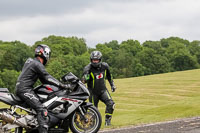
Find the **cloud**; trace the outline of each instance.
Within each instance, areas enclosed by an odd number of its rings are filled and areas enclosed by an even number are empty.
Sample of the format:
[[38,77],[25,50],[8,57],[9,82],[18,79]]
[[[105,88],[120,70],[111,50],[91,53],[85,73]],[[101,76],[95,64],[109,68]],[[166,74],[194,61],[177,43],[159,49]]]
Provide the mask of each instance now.
[[38,0],[17,0],[1,0],[0,3],[1,6],[0,11],[1,13],[0,16],[3,17],[9,16],[7,17],[29,16],[46,15],[51,15],[67,13],[74,12],[78,12],[82,10],[86,5],[90,5],[90,3],[86,0],[82,1],[66,0],[53,1],[45,0],[40,1]]
[[200,25],[199,26],[200,18],[199,12],[200,1],[196,0],[150,0],[136,0],[132,1],[128,0],[103,0],[99,1],[89,0],[80,1],[68,0],[51,1],[45,0],[40,1],[24,0],[8,0],[4,1],[0,1],[1,8],[0,9],[1,14],[0,15],[0,40],[19,40],[30,45],[39,40],[50,35],[67,36],[75,36],[86,39],[86,43],[91,47],[93,47],[97,44],[107,42],[114,40],[123,41],[129,39],[139,40],[141,42],[148,40],[159,40],[166,37],[175,36],[181,37],[190,40],[198,40]]

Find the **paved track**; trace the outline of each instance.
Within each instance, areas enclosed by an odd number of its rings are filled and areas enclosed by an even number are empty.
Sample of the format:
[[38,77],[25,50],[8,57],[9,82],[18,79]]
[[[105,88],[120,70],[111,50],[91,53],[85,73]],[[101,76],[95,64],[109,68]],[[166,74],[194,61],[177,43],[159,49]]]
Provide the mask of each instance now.
[[180,119],[179,120],[164,122],[152,124],[138,126],[134,126],[126,128],[114,129],[106,130],[102,130],[98,133],[200,133],[200,117],[196,117],[192,118]]

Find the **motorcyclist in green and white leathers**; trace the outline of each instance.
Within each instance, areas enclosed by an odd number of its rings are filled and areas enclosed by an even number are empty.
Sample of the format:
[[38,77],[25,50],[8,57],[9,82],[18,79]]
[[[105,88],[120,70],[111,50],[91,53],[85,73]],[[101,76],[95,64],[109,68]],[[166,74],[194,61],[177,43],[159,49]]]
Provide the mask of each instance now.
[[84,71],[82,81],[83,83],[87,83],[88,88],[91,94],[89,100],[92,103],[97,107],[98,107],[98,103],[100,99],[106,106],[105,114],[106,112],[105,119],[105,125],[107,126],[111,125],[111,120],[114,109],[115,104],[110,95],[109,92],[106,87],[106,80],[107,78],[109,82],[111,87],[112,92],[113,92],[117,89],[116,88],[114,84],[112,76],[109,69],[109,65],[107,63],[103,62],[102,61],[102,55],[100,51],[93,51],[91,54],[90,59],[91,63],[87,65],[84,69]]

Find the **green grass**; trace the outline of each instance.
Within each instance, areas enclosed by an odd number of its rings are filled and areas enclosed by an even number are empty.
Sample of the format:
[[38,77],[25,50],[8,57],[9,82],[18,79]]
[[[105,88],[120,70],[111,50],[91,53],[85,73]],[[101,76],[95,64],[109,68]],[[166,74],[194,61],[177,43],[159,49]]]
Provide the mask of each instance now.
[[[116,128],[125,126],[144,124],[172,120],[176,119],[181,118],[191,117],[200,115],[200,69],[195,69],[197,70],[192,70],[186,71],[169,73],[165,74],[161,74],[146,76],[132,78],[120,79],[114,79],[117,89],[115,93],[110,92],[112,97],[116,104],[115,110],[113,115],[112,124],[113,126],[110,128]],[[102,103],[99,104],[99,109],[102,115],[103,121],[102,128],[106,128],[104,126],[105,105]],[[110,87],[107,83],[107,86],[110,91]]]

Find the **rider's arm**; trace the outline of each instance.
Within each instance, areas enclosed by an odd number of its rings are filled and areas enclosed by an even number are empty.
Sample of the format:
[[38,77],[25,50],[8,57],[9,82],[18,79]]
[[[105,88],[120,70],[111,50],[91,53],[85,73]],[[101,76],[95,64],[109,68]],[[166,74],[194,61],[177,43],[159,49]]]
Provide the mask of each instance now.
[[113,78],[109,68],[109,65],[108,64],[104,62],[105,63],[103,63],[106,68],[106,77],[108,80],[110,84],[111,88],[113,92],[117,89],[116,88],[114,84]]
[[36,70],[39,76],[40,81],[44,84],[45,82],[45,84],[49,84],[64,88],[64,84],[63,84],[56,79],[48,73],[45,69],[44,65],[40,64],[42,63],[37,63],[35,67]]
[[83,83],[87,83],[87,82],[90,78],[90,65],[88,65],[84,68],[83,73],[83,75],[81,80]]
[[108,80],[111,86],[113,85],[111,85],[113,82],[113,78],[109,68],[109,65],[107,63],[103,62],[103,64],[106,68],[105,72],[106,70],[106,77]]

